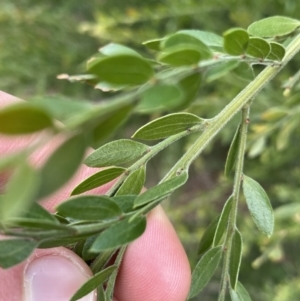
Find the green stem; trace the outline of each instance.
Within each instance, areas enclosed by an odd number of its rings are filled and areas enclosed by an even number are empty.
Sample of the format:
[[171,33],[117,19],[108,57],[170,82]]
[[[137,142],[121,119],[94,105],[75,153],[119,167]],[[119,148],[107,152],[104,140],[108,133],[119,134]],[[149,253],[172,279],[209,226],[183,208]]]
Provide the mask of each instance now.
[[121,247],[118,254],[115,263],[113,264],[118,266],[117,267],[110,277],[106,288],[105,293],[107,300],[107,301],[111,301],[113,296],[114,289],[115,283],[122,260],[126,250],[127,246],[127,245]]
[[283,68],[300,50],[300,35],[298,35],[289,45],[286,49],[286,54],[280,65],[270,66],[266,67],[254,80],[231,101],[216,117],[212,119],[210,123],[202,134],[182,157],[168,173],[163,180],[164,181],[175,176],[177,170],[181,168],[188,169],[189,165],[197,158],[202,151],[209,143],[233,117],[238,112],[246,105],[249,100],[253,98],[266,86],[268,82],[278,74]]
[[223,249],[224,249],[223,269],[222,272],[221,287],[218,301],[224,301],[225,299],[226,292],[228,280],[228,275],[230,262],[230,258],[232,243],[232,239],[235,232],[236,226],[236,220],[240,190],[243,174],[244,158],[246,146],[247,135],[249,119],[250,106],[248,103],[242,110],[242,119],[240,129],[240,137],[238,153],[236,161],[236,167],[234,180],[233,195],[232,206],[229,218],[225,241]]

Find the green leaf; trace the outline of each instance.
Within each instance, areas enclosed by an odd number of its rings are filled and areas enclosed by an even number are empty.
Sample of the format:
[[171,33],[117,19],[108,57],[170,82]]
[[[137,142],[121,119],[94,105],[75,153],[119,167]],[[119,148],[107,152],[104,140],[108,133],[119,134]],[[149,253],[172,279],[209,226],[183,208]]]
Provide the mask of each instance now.
[[[86,261],[95,259],[96,256],[97,258],[97,254],[93,253],[90,253],[89,250],[91,246],[99,234],[98,234],[91,236],[87,238],[84,242],[82,249],[81,255],[82,259],[84,259]],[[99,253],[98,257],[100,255]]]
[[275,107],[275,106],[268,109],[261,114],[261,119],[267,121],[277,121],[280,119],[281,119],[287,115],[288,115],[288,112],[286,108],[284,107]]
[[34,97],[31,101],[30,99],[30,104],[34,104],[35,106],[40,108],[48,112],[51,117],[60,121],[65,122],[69,119],[75,116],[80,115],[93,109],[93,107],[91,103],[85,100],[76,100],[60,96],[40,96],[38,97]]
[[160,50],[160,46],[161,42],[163,39],[151,39],[153,40],[149,40],[142,43],[143,45],[152,50],[158,51]]
[[31,253],[32,253],[37,246],[37,243],[33,241],[25,239],[6,239],[0,241],[0,267],[5,268],[3,269],[9,268],[20,263],[28,257],[29,257]]
[[27,134],[39,131],[52,126],[52,121],[50,116],[43,110],[30,104],[26,103],[19,103],[3,108],[5,109],[0,110],[0,121],[1,119],[0,128],[0,133],[8,135],[12,135]]
[[247,30],[250,35],[256,36],[264,38],[278,37],[288,35],[293,33],[296,29],[300,27],[300,21],[298,20],[286,17],[278,16],[274,16],[272,17],[266,18],[253,23],[249,26]]
[[56,208],[59,214],[68,217],[81,220],[101,220],[110,219],[118,217],[122,213],[120,208],[113,200],[108,197],[104,196],[94,196],[86,196],[76,197],[66,201],[62,203]]
[[112,91],[115,92],[121,90],[122,90],[128,86],[126,85],[121,85],[113,84],[102,81],[102,82],[97,83],[94,87],[96,89],[98,89],[104,92],[108,92]]
[[187,113],[174,113],[159,118],[152,121],[143,126],[134,133],[132,137],[135,138],[147,140],[156,140],[165,138],[179,133],[187,130],[196,125],[204,122],[204,120],[193,114]]
[[123,45],[114,43],[110,43],[100,48],[99,51],[102,54],[106,56],[110,56],[127,55],[131,55],[136,56],[141,58],[141,56],[139,53],[132,49]]
[[221,240],[222,237],[226,230],[232,205],[233,196],[231,195],[226,202],[222,210],[215,233],[214,239],[213,242],[213,246],[217,246]]
[[165,39],[161,41],[161,49],[163,49],[163,51],[168,51],[168,50],[180,46],[180,48],[184,48],[183,47],[197,50],[199,52],[201,60],[202,59],[208,59],[212,57],[212,53],[208,47],[194,34],[190,34],[189,30],[184,32],[182,31],[171,35]]
[[200,255],[206,252],[211,246],[212,245],[219,219],[219,216],[214,219],[213,220],[206,229],[201,239],[199,244],[199,248],[197,254]]
[[31,150],[26,148],[27,149],[25,149],[21,151],[6,155],[1,155],[0,162],[0,171],[5,170],[12,169],[19,166],[25,162],[28,155],[29,153],[30,155]]
[[184,97],[180,106],[175,109],[180,110],[181,110],[189,106],[193,101],[196,97],[200,88],[201,85],[202,75],[201,73],[195,73],[186,77],[179,81],[179,86],[184,92]]
[[250,37],[248,44],[248,46],[246,52],[249,55],[257,58],[264,59],[267,57],[270,52],[271,48],[268,42],[263,39]]
[[139,217],[130,223],[128,222],[129,218],[127,218],[116,223],[109,228],[103,231],[98,237],[93,244],[90,250],[92,252],[98,253],[99,252],[105,250],[117,248],[130,242],[142,235],[146,228],[146,217]]
[[233,55],[244,55],[246,51],[248,44],[249,38],[248,33],[244,29],[238,28],[233,28],[228,30],[223,34],[224,38],[224,49],[228,54]]
[[235,164],[238,154],[239,145],[240,139],[240,126],[242,125],[239,125],[236,131],[233,139],[230,146],[227,157],[225,165],[225,169],[224,173],[226,177],[228,177],[233,169],[234,169]]
[[86,144],[86,138],[82,135],[77,135],[70,138],[55,150],[47,161],[42,167],[40,171],[41,184],[39,190],[38,197],[42,198],[49,195],[61,187],[68,182],[77,170],[81,163],[85,152]]
[[97,289],[97,301],[107,301],[104,291],[103,286],[99,286]]
[[266,147],[266,136],[261,136],[255,141],[254,142],[251,146],[249,150],[248,155],[251,159],[252,158],[256,157],[262,153]]
[[233,70],[233,74],[236,76],[240,79],[244,80],[248,82],[252,81],[255,77],[253,69],[251,65],[245,62],[240,62],[238,66]]
[[227,74],[232,70],[234,70],[239,64],[239,62],[235,61],[226,61],[217,65],[209,70],[208,71],[206,74],[206,82],[211,82],[218,79],[223,76]]
[[236,228],[232,240],[232,244],[231,248],[230,261],[229,272],[231,287],[234,289],[236,289],[240,267],[242,255],[242,251],[243,245],[242,238],[240,233]]
[[45,209],[39,204],[35,202],[35,203],[32,204],[28,210],[27,209],[24,215],[24,218],[34,219],[38,220],[42,220],[58,224],[58,220],[49,212]]
[[94,290],[109,278],[113,272],[118,268],[114,265],[107,268],[96,274],[83,284],[79,289],[72,297],[69,301],[75,301],[85,296]]
[[153,75],[153,70],[151,64],[147,61],[140,57],[133,55],[124,54],[122,55],[116,55],[103,58],[99,58],[94,61],[92,66],[87,70],[89,73],[97,75],[101,80],[110,83],[124,85],[139,85],[144,83],[148,81]]
[[198,39],[211,49],[215,51],[222,52],[223,52],[223,38],[220,36],[210,32],[198,30],[181,30],[177,33],[182,33],[190,35]]
[[274,217],[273,210],[268,197],[266,193],[259,183],[248,177],[244,175],[243,184],[243,190],[247,205],[249,209],[251,215],[255,223],[260,231],[269,237],[272,235],[274,226]]
[[118,195],[120,196],[115,196],[111,198],[117,203],[124,213],[128,213],[133,211],[134,210],[133,208],[134,202],[137,196],[138,195]]
[[76,187],[74,189],[71,194],[72,195],[76,195],[93,189],[101,186],[105,184],[110,182],[118,177],[123,173],[127,170],[126,169],[119,167],[112,167],[100,171],[94,174],[82,182]]
[[95,125],[92,130],[92,142],[91,146],[95,148],[98,148],[102,143],[105,140],[118,129],[121,125],[125,123],[130,116],[134,107],[131,103],[130,105],[123,106],[122,108],[121,104],[118,109],[104,116],[101,116],[100,120],[95,120]]
[[[111,250],[102,252],[100,254],[99,253],[93,262],[90,267],[91,269],[94,273],[98,272],[108,265],[108,264],[112,258],[116,253],[119,253],[118,250]],[[115,262],[114,262],[115,264],[117,263]]]
[[281,127],[277,135],[276,140],[276,146],[277,150],[281,151],[285,149],[289,144],[290,139],[293,132],[294,131],[299,127],[299,121],[298,116],[293,117],[295,118],[290,119],[283,125]]
[[92,154],[87,157],[84,163],[90,167],[104,167],[114,165],[119,165],[137,159],[147,152],[149,146],[132,140],[126,139],[121,139],[108,143],[94,151]]
[[136,109],[140,113],[144,113],[148,114],[150,113],[164,111],[173,109],[182,104],[182,102],[184,99],[184,93],[179,86],[172,85],[166,84],[159,84],[154,86],[153,86],[146,90],[142,95],[142,97]]
[[137,197],[134,204],[134,208],[144,205],[151,202],[168,195],[178,188],[182,186],[187,181],[188,177],[188,173],[187,171],[183,171],[180,175],[174,177],[153,187],[146,191],[142,194]]
[[279,61],[283,61],[282,60],[285,55],[285,47],[280,44],[275,42],[271,42],[269,43],[271,48],[269,55],[268,54],[267,59],[275,60]]
[[61,230],[65,230],[71,232],[73,231],[73,229],[64,225],[54,222],[47,220],[36,219],[30,218],[11,218],[13,219],[9,219],[6,223],[9,227],[13,226],[14,227],[21,227],[25,228],[38,229],[38,230],[42,229],[46,229],[55,230],[53,229]]
[[0,219],[3,223],[8,219],[20,216],[25,211],[32,205],[34,201],[34,197],[38,188],[39,182],[37,171],[30,166],[24,161],[15,171],[12,176],[6,187],[6,191],[1,200],[0,205]]
[[176,67],[192,65],[197,64],[201,59],[201,54],[199,50],[194,46],[188,45],[179,45],[181,46],[176,46],[168,48],[163,51],[159,54],[158,59],[159,61]]
[[190,299],[194,297],[204,288],[211,278],[219,264],[222,254],[222,247],[220,246],[209,250],[207,253],[205,253],[197,264],[193,271],[192,276],[192,282],[189,294],[188,299]]
[[121,195],[138,195],[141,191],[144,186],[146,175],[146,170],[145,166],[142,166],[142,167],[136,170],[129,175],[118,190],[116,194],[116,195],[120,196]]
[[251,301],[251,299],[248,293],[240,282],[238,282],[237,285],[236,290],[234,290],[230,288],[230,291],[231,301]]

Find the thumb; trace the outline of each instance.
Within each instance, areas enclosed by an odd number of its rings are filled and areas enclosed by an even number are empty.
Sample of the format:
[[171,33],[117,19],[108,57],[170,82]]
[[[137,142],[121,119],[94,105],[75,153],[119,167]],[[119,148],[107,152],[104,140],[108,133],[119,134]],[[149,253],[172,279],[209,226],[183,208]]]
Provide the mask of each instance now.
[[[0,270],[0,281],[1,285],[0,296],[0,300],[13,301],[69,301],[73,295],[92,275],[92,273],[87,265],[76,254],[65,248],[55,248],[44,250],[36,250],[32,256],[26,262],[8,270]],[[95,293],[92,293],[80,299],[80,301],[96,301],[96,297]]]
[[[74,253],[66,249],[58,248],[56,253],[52,251],[45,254],[45,251],[36,252],[34,257],[30,260],[25,269],[24,274],[25,301],[38,301],[42,300],[53,301],[69,301],[78,288],[90,278],[92,274],[87,265]],[[95,301],[96,297],[94,293],[92,293],[80,299],[82,301]]]

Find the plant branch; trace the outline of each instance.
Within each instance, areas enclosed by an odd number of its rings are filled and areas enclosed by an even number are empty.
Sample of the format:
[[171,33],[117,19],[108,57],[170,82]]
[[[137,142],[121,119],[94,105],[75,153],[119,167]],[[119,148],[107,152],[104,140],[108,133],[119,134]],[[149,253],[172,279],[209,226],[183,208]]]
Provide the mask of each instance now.
[[300,34],[287,46],[286,50],[286,54],[281,63],[281,65],[268,66],[243,90],[214,118],[212,119],[210,124],[202,134],[182,157],[168,173],[162,181],[169,179],[175,176],[177,170],[181,168],[188,169],[189,165],[194,161],[209,143],[233,117],[238,112],[246,105],[249,100],[253,98],[266,86],[268,82],[276,76],[284,67],[300,50]]
[[250,104],[247,104],[242,110],[242,119],[240,129],[240,137],[238,153],[236,161],[236,167],[234,180],[233,195],[232,205],[228,224],[224,246],[223,248],[224,252],[223,266],[221,283],[221,287],[218,301],[225,301],[226,290],[228,281],[228,274],[229,270],[230,258],[232,243],[232,239],[235,232],[236,226],[236,217],[238,208],[238,204],[242,179],[243,175],[244,157],[245,153],[247,136],[248,126],[249,120]]

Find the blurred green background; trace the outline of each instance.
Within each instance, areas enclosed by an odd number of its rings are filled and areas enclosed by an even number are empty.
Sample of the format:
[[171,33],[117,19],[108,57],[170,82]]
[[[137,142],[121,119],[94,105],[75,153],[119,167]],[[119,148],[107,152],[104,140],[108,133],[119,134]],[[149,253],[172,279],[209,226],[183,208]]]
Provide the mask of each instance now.
[[[262,18],[274,15],[283,15],[299,18],[300,2],[293,0],[254,0],[250,1],[228,0],[195,1],[191,0],[105,0],[73,1],[43,0],[0,0],[0,89],[24,99],[39,95],[51,94],[62,95],[76,99],[98,101],[110,95],[83,84],[57,80],[56,76],[61,73],[76,74],[81,73],[87,58],[97,52],[98,48],[110,42],[125,43],[147,55],[152,56],[140,43],[146,40],[156,38],[178,30],[191,28],[211,31],[220,34],[230,27],[246,27],[251,23]],[[282,84],[300,68],[300,55],[256,98],[252,111],[245,173],[257,180],[266,190],[276,211],[276,226],[274,236],[269,240],[259,234],[251,220],[244,201],[240,202],[238,224],[244,239],[244,251],[240,279],[255,301],[286,301],[300,300],[300,167],[299,151],[300,145],[300,84],[288,96],[284,96]],[[192,267],[196,264],[198,243],[205,229],[213,218],[220,213],[223,204],[231,193],[232,181],[222,175],[228,148],[238,122],[238,116],[226,127],[200,158],[196,160],[190,172],[190,180],[184,188],[175,194],[164,205],[187,251]],[[247,83],[230,75],[216,81],[203,85],[197,98],[188,110],[202,117],[214,117]],[[166,150],[148,166],[148,186],[157,183],[180,156],[192,141],[192,136]],[[129,137],[137,128],[156,116],[132,116],[124,130],[117,133],[116,137]],[[208,286],[196,300],[216,301],[220,274],[219,270]]]

